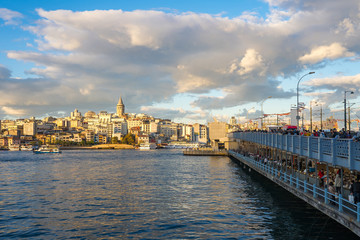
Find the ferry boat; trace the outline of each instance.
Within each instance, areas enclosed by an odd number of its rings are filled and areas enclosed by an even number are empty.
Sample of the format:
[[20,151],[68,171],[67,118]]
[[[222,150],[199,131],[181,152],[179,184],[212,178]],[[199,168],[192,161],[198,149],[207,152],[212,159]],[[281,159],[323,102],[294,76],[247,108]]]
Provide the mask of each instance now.
[[195,148],[199,148],[200,146],[200,144],[199,143],[195,143],[179,142],[174,142],[170,143],[168,145],[164,146],[164,148],[171,149],[180,149]]
[[11,144],[13,145],[9,145],[8,147],[10,151],[20,151],[20,146],[17,144]]
[[142,150],[147,150],[156,149],[156,147],[157,147],[155,143],[141,143],[139,149]]
[[54,146],[43,145],[43,147],[42,145],[39,149],[35,150],[34,149],[34,153],[40,154],[41,153],[61,153],[61,152],[58,147]]
[[33,146],[31,145],[22,145],[20,148],[21,151],[33,151]]

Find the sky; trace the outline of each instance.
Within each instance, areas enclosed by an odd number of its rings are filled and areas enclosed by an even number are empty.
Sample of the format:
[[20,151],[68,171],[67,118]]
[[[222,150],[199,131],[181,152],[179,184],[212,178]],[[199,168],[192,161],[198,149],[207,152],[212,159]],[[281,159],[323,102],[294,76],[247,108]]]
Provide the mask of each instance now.
[[67,0],[2,0],[0,6],[0,119],[27,118],[33,116],[40,118],[48,116],[60,117],[67,116],[76,108],[83,114],[89,110],[115,112],[120,95],[126,107],[125,111],[131,113],[146,113],[155,117],[171,119],[176,122],[193,123],[205,123],[215,119],[226,121],[233,115],[240,121],[261,116],[261,107],[266,114],[288,113],[297,101],[297,84],[299,80],[299,102],[303,102],[307,108],[312,104],[315,110],[322,107],[326,117],[333,116],[338,119],[343,119],[343,104],[345,91],[354,91],[345,95],[351,107],[352,119],[360,115],[359,95],[360,77],[360,2],[356,0],[295,0],[247,0],[197,1],[157,0],[153,1]]

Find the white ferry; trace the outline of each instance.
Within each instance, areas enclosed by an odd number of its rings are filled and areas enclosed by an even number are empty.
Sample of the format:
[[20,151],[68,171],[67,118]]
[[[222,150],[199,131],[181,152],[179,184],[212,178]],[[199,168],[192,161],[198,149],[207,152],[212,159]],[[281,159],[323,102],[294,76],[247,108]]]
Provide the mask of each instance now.
[[23,145],[20,147],[21,151],[33,151],[33,146],[31,145]]
[[34,153],[40,154],[41,153],[61,153],[61,152],[58,147],[54,146],[52,146],[44,145],[39,148],[40,149],[34,150]]
[[20,145],[16,144],[12,144],[8,146],[10,151],[19,151],[20,149]]
[[139,149],[142,150],[147,150],[156,149],[157,147],[155,143],[141,143]]
[[195,143],[179,142],[174,142],[170,143],[168,145],[164,146],[164,148],[171,149],[180,149],[195,148],[199,148],[199,143]]

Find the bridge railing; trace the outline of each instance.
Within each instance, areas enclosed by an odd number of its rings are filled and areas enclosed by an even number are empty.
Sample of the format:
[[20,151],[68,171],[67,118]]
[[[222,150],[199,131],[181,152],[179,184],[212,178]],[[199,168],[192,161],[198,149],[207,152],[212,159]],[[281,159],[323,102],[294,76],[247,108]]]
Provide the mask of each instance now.
[[321,202],[331,206],[336,210],[340,212],[344,213],[350,216],[360,222],[360,203],[355,204],[351,202],[340,194],[339,195],[331,193],[325,188],[318,187],[314,184],[309,183],[305,180],[301,180],[298,175],[296,176],[290,174],[285,171],[280,170],[269,162],[265,163],[242,155],[233,151],[229,151],[230,155],[240,158],[253,168],[261,172],[265,175],[264,173],[270,174],[274,179],[274,177],[286,184],[289,185],[301,193],[307,194],[313,198]]
[[334,166],[339,166],[354,170],[360,171],[360,142],[355,142],[351,139],[327,138],[293,135],[282,135],[274,133],[246,132],[235,132],[229,133],[228,137],[231,138],[243,140],[256,143],[270,147],[276,148],[318,160],[320,162],[326,162]]

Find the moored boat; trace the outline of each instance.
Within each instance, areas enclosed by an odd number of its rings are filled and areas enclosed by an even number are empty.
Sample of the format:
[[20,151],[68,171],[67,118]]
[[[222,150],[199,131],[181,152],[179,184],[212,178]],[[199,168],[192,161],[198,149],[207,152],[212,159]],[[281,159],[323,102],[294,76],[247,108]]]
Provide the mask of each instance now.
[[20,150],[20,146],[17,144],[12,144],[8,146],[10,151],[19,151]]
[[54,146],[43,145],[43,147],[42,145],[39,149],[35,150],[34,149],[34,153],[38,153],[36,154],[43,153],[61,153],[61,152],[58,147]]
[[22,145],[20,148],[21,151],[33,151],[33,146],[31,145]]
[[156,149],[156,147],[157,147],[155,143],[141,143],[139,149],[142,150],[147,150]]

